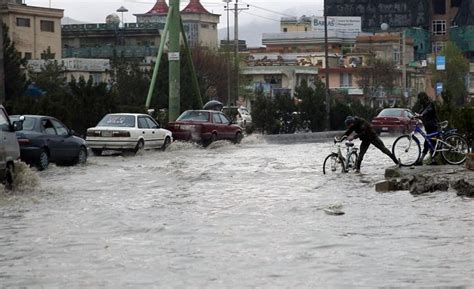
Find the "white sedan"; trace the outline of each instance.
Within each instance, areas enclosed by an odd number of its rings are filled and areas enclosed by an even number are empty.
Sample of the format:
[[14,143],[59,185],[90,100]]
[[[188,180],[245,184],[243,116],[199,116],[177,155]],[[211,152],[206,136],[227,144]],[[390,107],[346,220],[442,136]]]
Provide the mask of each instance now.
[[131,151],[135,153],[139,152],[145,149],[160,149],[165,150],[172,141],[172,133],[168,130],[160,128],[158,124],[153,118],[146,114],[119,113],[115,114],[108,114],[94,127],[88,129],[86,140],[94,155],[101,155],[103,150],[108,150]]

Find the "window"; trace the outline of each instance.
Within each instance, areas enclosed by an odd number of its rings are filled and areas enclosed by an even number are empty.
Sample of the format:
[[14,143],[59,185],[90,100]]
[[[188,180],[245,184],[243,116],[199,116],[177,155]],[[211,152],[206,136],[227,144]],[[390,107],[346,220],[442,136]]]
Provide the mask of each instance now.
[[50,32],[54,32],[54,21],[41,20],[40,23],[40,27],[41,31]]
[[201,24],[201,28],[203,28],[208,29],[209,27],[209,25],[207,24]]
[[305,32],[308,31],[308,27],[305,27]]
[[29,27],[31,26],[30,19],[28,18],[18,18],[20,17],[16,18],[16,25],[20,27]]
[[400,49],[396,48],[394,48],[393,51],[393,62],[396,64],[400,64]]
[[10,131],[10,124],[6,113],[2,108],[0,111],[0,130],[3,131]]
[[51,120],[51,121],[53,125],[56,130],[57,134],[61,136],[65,136],[69,135],[69,131],[68,130],[64,125],[59,122],[55,120]]
[[446,33],[446,21],[444,20],[434,20],[432,23],[432,34],[435,35],[445,35]]
[[288,32],[288,30],[285,26],[285,28],[283,28],[283,32]]
[[159,128],[159,126],[152,118],[148,117],[146,117],[146,121],[147,121],[149,127],[153,129],[155,129]]
[[51,135],[56,135],[56,131],[53,125],[50,120],[46,119],[43,119],[41,122],[41,129],[43,133]]
[[221,113],[219,114],[223,124],[227,125],[231,123],[230,120],[223,114]]
[[434,14],[442,15],[446,14],[446,4],[445,0],[433,0],[432,5],[433,3],[433,10]]
[[30,52],[25,52],[24,56],[25,60],[31,60],[32,58],[32,53]]
[[222,122],[221,118],[220,118],[218,113],[214,113],[213,116],[213,121],[214,123],[221,124]]
[[352,75],[348,73],[341,73],[340,76],[340,87],[352,87]]
[[138,128],[149,128],[148,124],[145,118],[143,117],[139,117],[138,120]]
[[437,54],[439,54],[443,49],[445,45],[445,43],[443,42],[433,42],[432,47],[432,53]]
[[451,0],[451,7],[460,7],[460,5],[462,1],[463,0]]

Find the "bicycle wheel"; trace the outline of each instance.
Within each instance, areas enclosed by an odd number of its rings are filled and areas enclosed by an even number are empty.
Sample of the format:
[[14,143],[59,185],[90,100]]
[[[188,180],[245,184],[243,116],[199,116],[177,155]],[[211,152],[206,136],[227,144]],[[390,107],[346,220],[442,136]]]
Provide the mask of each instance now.
[[415,164],[419,159],[421,154],[421,150],[420,143],[416,136],[406,135],[402,135],[395,140],[392,147],[392,152],[395,156],[400,161],[400,165],[405,166],[411,166]]
[[334,153],[329,155],[328,155],[324,161],[323,166],[323,174],[330,173],[345,172],[345,168],[343,159],[338,156],[338,154]]
[[469,149],[467,142],[461,135],[453,134],[442,140],[446,143],[442,143],[441,154],[444,160],[448,163],[454,165],[462,164],[466,160]]
[[358,153],[356,151],[352,151],[349,156],[347,162],[346,172],[349,172],[351,170],[355,170],[356,168],[356,164],[358,157]]

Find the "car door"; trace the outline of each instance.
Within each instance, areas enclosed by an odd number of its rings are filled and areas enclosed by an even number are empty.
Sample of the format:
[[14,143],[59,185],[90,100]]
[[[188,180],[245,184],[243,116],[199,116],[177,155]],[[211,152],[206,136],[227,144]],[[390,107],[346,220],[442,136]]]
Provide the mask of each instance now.
[[58,137],[58,154],[59,160],[70,160],[77,156],[79,152],[79,146],[74,140],[72,135],[69,130],[66,126],[56,119],[50,118],[51,123],[52,123]]
[[224,139],[226,138],[226,134],[225,129],[222,123],[222,119],[220,118],[219,113],[215,112],[213,113],[212,114],[212,121],[217,132],[217,139]]
[[165,131],[161,129],[160,128],[158,124],[155,120],[148,116],[145,117],[151,132],[151,137],[154,147],[160,147],[163,145],[165,137]]
[[145,116],[138,116],[137,120],[138,122],[138,127],[139,131],[143,137],[145,141],[145,146],[148,148],[155,147],[156,145],[156,143],[154,143],[152,135],[152,131],[149,126],[147,121],[146,120]]
[[7,146],[9,142],[10,127],[10,124],[8,119],[6,113],[3,108],[1,109],[0,110],[0,169],[3,171],[6,167],[6,162]]
[[226,139],[233,139],[235,135],[235,126],[230,125],[233,123],[231,121],[225,114],[221,113],[219,114],[222,121],[223,129],[225,132]]
[[63,139],[62,137],[58,136],[53,124],[49,118],[41,118],[41,133],[40,138],[42,139],[42,143],[48,148],[50,156],[50,160],[53,161],[61,160],[63,158],[64,152],[62,151],[62,147],[61,143]]

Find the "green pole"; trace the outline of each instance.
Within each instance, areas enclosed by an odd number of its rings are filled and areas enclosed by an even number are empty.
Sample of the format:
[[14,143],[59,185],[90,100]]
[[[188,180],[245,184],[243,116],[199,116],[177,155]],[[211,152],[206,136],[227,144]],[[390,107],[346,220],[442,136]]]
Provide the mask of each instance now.
[[146,102],[146,108],[148,109],[150,105],[153,93],[160,64],[162,55],[163,53],[164,47],[168,33],[168,27],[169,25],[171,12],[173,11],[173,7],[170,7],[167,17],[163,33],[161,36],[160,46],[154,68],[152,79],[150,85],[148,94]]
[[170,21],[169,26],[169,50],[168,54],[169,64],[169,121],[172,122],[176,120],[179,115],[180,111],[180,12],[179,8],[180,4],[180,0],[170,0],[170,8],[172,8]]
[[191,67],[192,81],[198,106],[199,106],[199,109],[202,109],[203,105],[202,97],[201,97],[199,85],[195,69],[193,62],[190,48],[187,39],[184,29],[182,18],[180,16],[180,22],[181,30],[185,47],[186,52],[186,56]]

